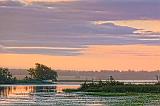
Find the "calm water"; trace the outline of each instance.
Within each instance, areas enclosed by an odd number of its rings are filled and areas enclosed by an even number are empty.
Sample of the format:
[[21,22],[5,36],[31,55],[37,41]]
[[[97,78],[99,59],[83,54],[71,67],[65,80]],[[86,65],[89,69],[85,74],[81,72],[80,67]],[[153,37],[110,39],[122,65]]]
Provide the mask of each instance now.
[[[79,87],[81,85],[77,84],[58,84],[54,85],[1,85],[0,88],[0,105],[13,106],[29,106],[40,106],[38,105],[45,106],[111,106],[113,105],[118,106],[126,104],[126,103],[129,104],[133,101],[130,101],[135,99],[139,97],[131,97],[133,96],[127,97],[104,97],[88,96],[82,93],[65,93],[64,94],[63,89],[69,88],[73,88],[75,89]],[[146,103],[144,102],[142,103],[148,106],[152,105],[156,105],[159,106],[160,104],[159,98],[152,100],[149,102],[146,101]]]

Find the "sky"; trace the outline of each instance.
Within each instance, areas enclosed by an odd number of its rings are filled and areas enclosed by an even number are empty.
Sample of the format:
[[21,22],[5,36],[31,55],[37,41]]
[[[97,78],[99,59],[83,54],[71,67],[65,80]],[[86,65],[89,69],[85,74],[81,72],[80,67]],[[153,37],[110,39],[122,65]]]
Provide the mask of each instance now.
[[160,69],[160,13],[159,15],[160,7],[160,0],[0,0],[0,60],[1,58],[0,67],[19,68],[26,68],[33,67],[35,62],[41,63],[56,69],[83,70],[126,70],[130,69],[137,70],[146,70],[151,71]]

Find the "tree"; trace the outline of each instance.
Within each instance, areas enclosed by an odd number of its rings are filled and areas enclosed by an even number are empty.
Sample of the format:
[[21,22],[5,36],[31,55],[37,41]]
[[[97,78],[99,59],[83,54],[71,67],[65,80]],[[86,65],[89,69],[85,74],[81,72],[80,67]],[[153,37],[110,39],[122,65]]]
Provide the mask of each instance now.
[[111,81],[115,81],[114,80],[113,76],[109,76],[109,80]]
[[46,66],[42,64],[36,63],[35,66],[35,68],[31,68],[28,70],[26,70],[30,73],[28,74],[32,77],[29,79],[38,80],[48,80],[57,81],[58,76],[56,71],[51,69],[51,68]]
[[6,84],[15,83],[16,79],[16,78],[12,76],[12,75],[8,70],[7,68],[0,68],[0,84]]

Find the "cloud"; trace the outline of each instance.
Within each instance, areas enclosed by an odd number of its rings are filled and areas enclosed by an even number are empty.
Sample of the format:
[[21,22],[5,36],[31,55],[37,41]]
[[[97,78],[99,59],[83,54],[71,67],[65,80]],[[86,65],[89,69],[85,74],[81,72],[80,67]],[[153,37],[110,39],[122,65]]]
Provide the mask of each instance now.
[[[12,53],[48,54],[53,55],[78,55],[90,45],[123,45],[136,44],[159,45],[160,43],[154,39],[160,39],[156,35],[156,38],[152,36],[154,40],[144,40],[149,38],[149,35],[144,38],[138,33],[133,33],[140,29],[130,26],[126,26],[118,25],[114,23],[110,23],[96,24],[95,22],[101,21],[105,21],[126,20],[147,18],[148,19],[160,19],[160,15],[155,13],[160,9],[159,5],[160,3],[156,1],[134,1],[126,1],[122,2],[115,0],[108,1],[104,0],[83,0],[68,2],[56,2],[52,3],[44,2],[33,3],[30,5],[25,5],[18,1],[6,1],[0,1],[0,14],[4,14],[0,16],[0,45],[3,45],[3,52]],[[149,9],[152,12],[148,12]]]

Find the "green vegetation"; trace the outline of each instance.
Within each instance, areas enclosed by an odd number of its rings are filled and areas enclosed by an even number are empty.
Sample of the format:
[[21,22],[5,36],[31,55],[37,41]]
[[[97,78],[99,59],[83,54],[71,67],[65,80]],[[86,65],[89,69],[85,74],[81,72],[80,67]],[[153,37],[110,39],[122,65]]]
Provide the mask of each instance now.
[[129,84],[125,84],[121,82],[117,82],[117,81],[112,80],[110,81],[105,81],[93,82],[95,81],[91,82],[86,83],[88,82],[86,82],[80,85],[82,86],[80,88],[76,90],[69,89],[63,90],[66,92],[73,92],[77,91],[84,92],[93,92],[90,94],[97,95],[97,94],[102,95],[102,94],[107,95],[104,93],[125,93],[125,96],[127,92],[127,94],[140,93],[160,93],[160,86],[159,84],[151,85],[152,84],[147,85],[143,85]]
[[[45,84],[43,81],[39,80],[27,79],[23,79],[21,80],[17,80],[15,84],[23,84],[21,85],[25,84],[23,85],[28,84]],[[47,82],[46,84],[48,84]]]
[[35,66],[36,64],[35,68],[31,68],[26,71],[28,71],[30,76],[26,76],[23,80],[16,80],[16,78],[14,77],[12,77],[12,75],[8,70],[7,68],[0,68],[0,84],[24,84],[26,83],[37,84],[52,83],[53,81],[57,81],[58,76],[56,71],[52,70],[51,68],[46,66],[42,64],[36,63]]
[[132,96],[126,96],[128,97],[124,96],[123,98],[123,101],[115,102],[113,106],[159,106],[160,104],[160,94],[152,93],[140,93],[134,96],[130,95]]
[[151,104],[155,106],[159,106],[160,104],[160,85],[154,84],[156,85],[126,85],[126,84],[114,81],[106,81],[104,82],[101,81],[97,82],[88,82],[83,83],[79,89],[67,89],[63,91],[71,93],[72,92],[78,92],[84,95],[93,96],[99,97],[100,96],[106,97],[108,101],[108,104],[110,104],[113,106],[143,106],[145,105],[150,106]]
[[12,75],[8,70],[7,68],[0,68],[0,84],[8,84],[15,83],[16,82],[16,78],[12,76]]
[[36,63],[35,66],[36,64],[35,68],[31,68],[28,70],[27,70],[29,73],[30,77],[26,76],[25,79],[26,81],[33,82],[48,80],[57,81],[58,76],[57,72],[46,66],[42,64]]
[[84,94],[95,96],[103,96],[112,97],[115,96],[113,97],[120,96],[138,96],[140,94],[138,93],[113,93],[99,92],[88,92]]
[[113,81],[109,81],[103,82],[101,81],[97,83],[91,82],[93,83],[86,83],[82,84],[80,89],[79,90],[86,92],[100,92],[104,91],[102,92],[117,93],[129,93],[127,92],[131,93],[129,92],[142,93],[160,93],[160,85],[140,85],[130,84],[126,84],[119,82]]

